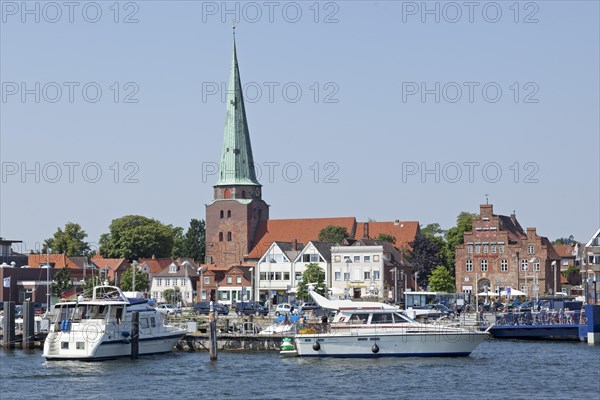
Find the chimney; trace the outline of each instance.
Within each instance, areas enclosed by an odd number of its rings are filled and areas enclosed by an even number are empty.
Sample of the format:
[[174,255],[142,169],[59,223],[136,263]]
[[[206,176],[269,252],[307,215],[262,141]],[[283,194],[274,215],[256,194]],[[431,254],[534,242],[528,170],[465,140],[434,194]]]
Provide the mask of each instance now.
[[298,243],[297,238],[295,238],[292,243],[292,250],[297,251],[298,245]]
[[536,228],[534,227],[528,227],[527,230],[527,237],[529,238],[533,238],[537,236],[536,232]]
[[369,239],[369,223],[367,222],[366,221],[363,225],[363,238]]
[[516,227],[517,224],[515,210],[513,210],[513,212],[510,216],[510,217],[511,220]]

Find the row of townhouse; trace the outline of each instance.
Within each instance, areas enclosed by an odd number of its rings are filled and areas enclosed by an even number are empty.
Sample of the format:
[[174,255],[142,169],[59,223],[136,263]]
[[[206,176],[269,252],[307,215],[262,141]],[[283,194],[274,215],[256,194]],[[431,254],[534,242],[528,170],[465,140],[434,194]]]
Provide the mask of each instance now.
[[346,238],[341,244],[311,241],[305,245],[296,241],[292,242],[274,241],[257,263],[255,277],[257,283],[255,287],[255,298],[261,301],[271,301],[276,304],[295,300],[298,286],[309,263],[317,264],[325,273],[325,284],[331,298],[367,298],[393,301],[401,299],[402,288],[412,287],[411,268],[404,258],[401,252],[390,243],[382,240],[366,239],[355,240]]

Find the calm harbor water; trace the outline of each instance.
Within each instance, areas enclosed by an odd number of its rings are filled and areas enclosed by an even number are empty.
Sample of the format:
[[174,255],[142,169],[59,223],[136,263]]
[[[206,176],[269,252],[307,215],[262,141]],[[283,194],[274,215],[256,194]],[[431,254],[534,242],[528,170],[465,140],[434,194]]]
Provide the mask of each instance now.
[[200,398],[281,399],[295,398],[316,399],[379,399],[414,399],[419,397],[433,399],[600,399],[600,347],[574,342],[535,342],[487,340],[467,358],[318,359],[281,358],[277,353],[220,353],[218,362],[209,362],[208,353],[174,353],[170,355],[143,357],[134,361],[127,359],[99,362],[45,362],[40,351],[0,350],[0,400],[53,398],[74,399],[196,399]]

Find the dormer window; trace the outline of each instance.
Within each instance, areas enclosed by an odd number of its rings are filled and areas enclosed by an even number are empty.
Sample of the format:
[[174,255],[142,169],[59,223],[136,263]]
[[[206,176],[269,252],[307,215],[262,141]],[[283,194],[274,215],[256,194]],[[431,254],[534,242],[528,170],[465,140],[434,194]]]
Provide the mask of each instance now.
[[176,273],[177,271],[177,265],[173,263],[169,267],[169,273]]

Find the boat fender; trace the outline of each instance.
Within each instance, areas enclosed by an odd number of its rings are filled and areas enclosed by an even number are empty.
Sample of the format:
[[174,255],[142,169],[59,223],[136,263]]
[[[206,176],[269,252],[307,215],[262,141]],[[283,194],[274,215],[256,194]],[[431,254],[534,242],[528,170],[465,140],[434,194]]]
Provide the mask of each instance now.
[[122,332],[121,333],[123,338],[122,342],[126,344],[130,343],[130,332],[124,331]]
[[314,349],[312,350],[319,351],[321,348],[320,343],[316,342],[315,342],[312,347]]
[[372,352],[376,354],[379,352],[379,348],[377,344],[374,344],[372,347]]

